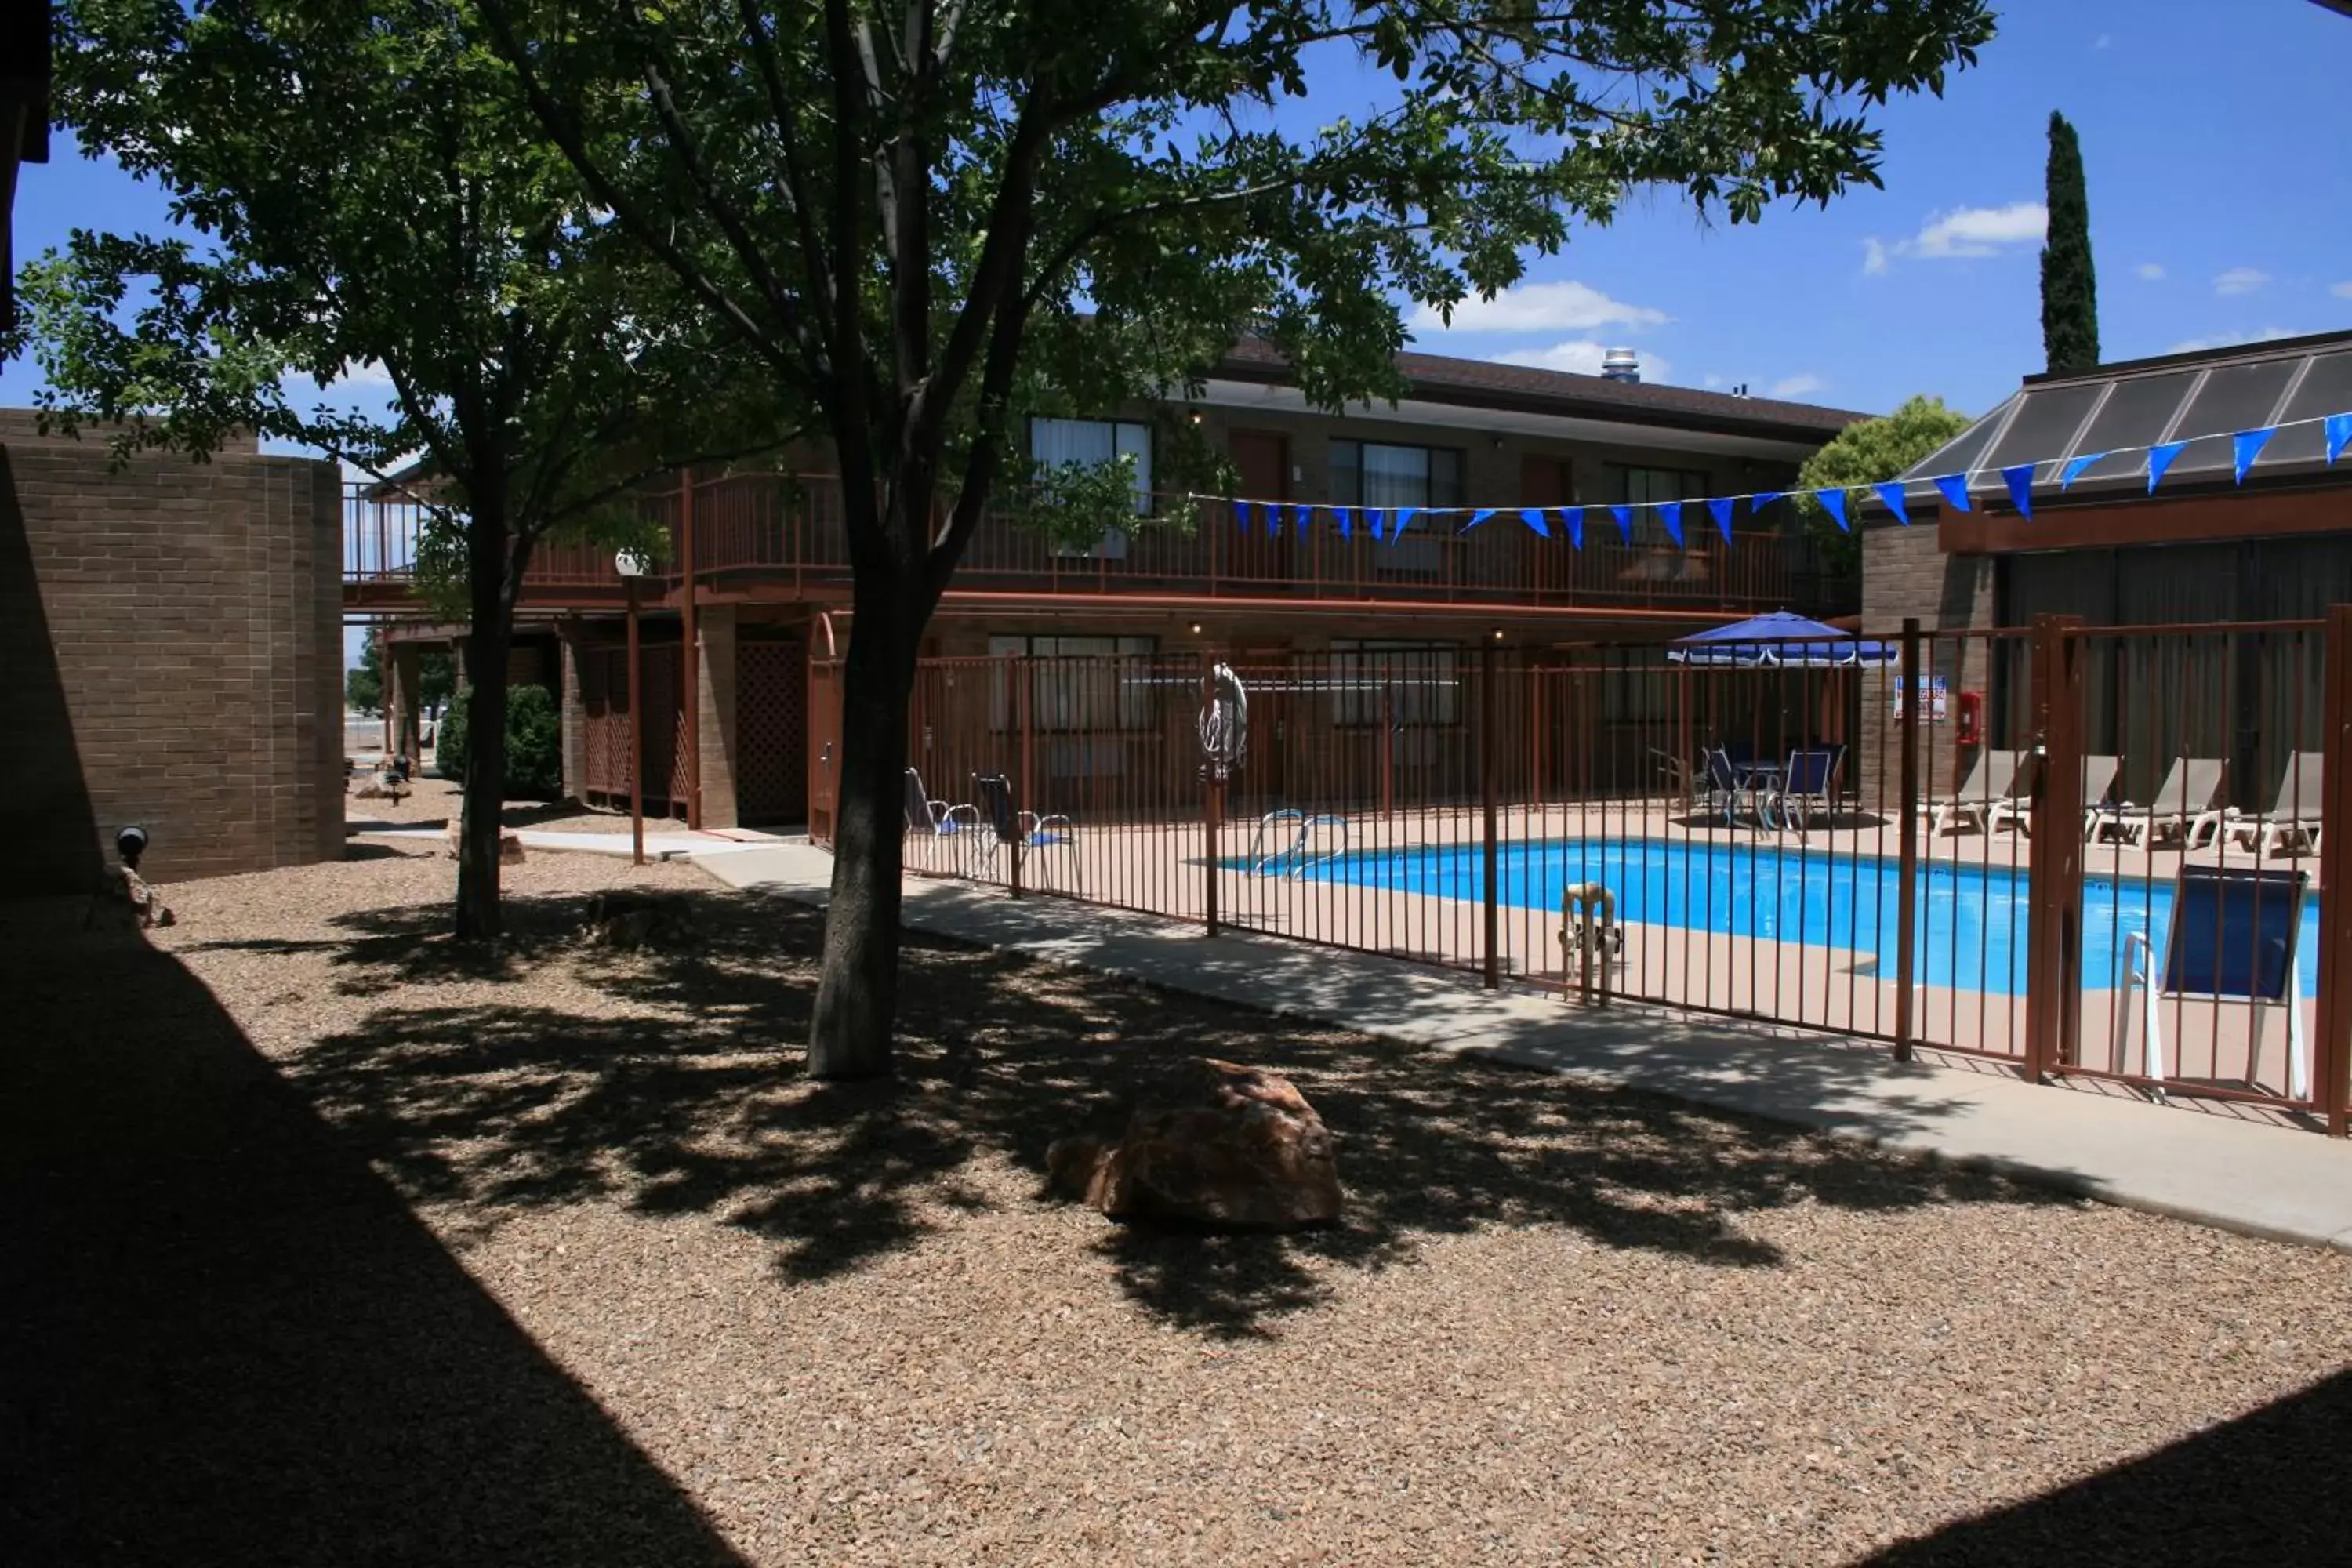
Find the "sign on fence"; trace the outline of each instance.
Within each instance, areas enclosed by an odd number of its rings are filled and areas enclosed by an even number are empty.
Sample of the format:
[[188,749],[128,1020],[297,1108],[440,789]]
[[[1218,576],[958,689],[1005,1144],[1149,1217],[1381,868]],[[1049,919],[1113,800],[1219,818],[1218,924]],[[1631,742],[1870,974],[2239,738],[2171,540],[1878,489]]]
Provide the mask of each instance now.
[[[1925,721],[1930,723],[1946,722],[1948,712],[1948,689],[1947,677],[1940,675],[1925,677],[1926,694]],[[1896,676],[1892,680],[1892,718],[1898,722],[1906,717],[1908,699],[1904,677]]]

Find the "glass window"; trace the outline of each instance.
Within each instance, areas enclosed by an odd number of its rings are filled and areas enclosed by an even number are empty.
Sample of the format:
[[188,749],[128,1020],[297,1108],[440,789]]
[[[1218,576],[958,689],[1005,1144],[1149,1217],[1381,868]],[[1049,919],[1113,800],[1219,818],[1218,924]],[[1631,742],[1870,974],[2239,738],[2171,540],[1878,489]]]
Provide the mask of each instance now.
[[1386,721],[1400,727],[1451,726],[1460,722],[1459,647],[1454,644],[1368,639],[1333,639],[1333,672],[1337,682],[1337,722],[1343,726],[1372,726]]
[[[1150,637],[1005,636],[989,637],[990,656],[1030,658],[1030,725],[1035,732],[1146,730],[1152,727],[1154,710],[1149,669],[1141,661],[1157,652],[1156,638]],[[1016,728],[1021,717],[1014,710],[1010,684],[1001,673],[992,683],[992,727],[1000,732]]]
[[[1613,501],[1639,506],[1653,502],[1699,500],[1710,494],[1708,475],[1701,471],[1626,465],[1610,465]],[[1672,541],[1654,511],[1635,511],[1633,542],[1637,546],[1672,546]],[[1712,521],[1685,513],[1683,521],[1686,549],[1701,550]]]
[[[1124,456],[1133,458],[1137,515],[1149,515],[1153,511],[1151,429],[1139,422],[1032,416],[1029,423],[1031,458],[1051,468],[1071,464],[1097,467]],[[1114,529],[1093,547],[1064,547],[1056,550],[1059,554],[1120,560],[1127,556],[1128,536],[1124,531]]]
[[1459,449],[1335,439],[1331,444],[1331,503],[1376,507],[1437,507],[1464,505],[1464,455]]

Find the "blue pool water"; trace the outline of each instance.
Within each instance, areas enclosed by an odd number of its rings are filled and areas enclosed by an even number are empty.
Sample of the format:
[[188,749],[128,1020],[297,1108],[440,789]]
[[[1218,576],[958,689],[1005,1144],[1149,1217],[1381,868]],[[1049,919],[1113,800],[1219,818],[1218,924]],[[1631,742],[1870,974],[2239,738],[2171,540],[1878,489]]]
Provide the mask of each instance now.
[[[1876,956],[1881,976],[1894,977],[1898,929],[1899,862],[1891,858],[1798,852],[1754,843],[1598,839],[1507,843],[1499,848],[1498,899],[1504,905],[1556,911],[1565,885],[1599,880],[1616,892],[1619,921],[1827,946]],[[2022,870],[1937,865],[1919,868],[1916,973],[1923,984],[2011,995],[2026,989],[2027,878]],[[1307,879],[1468,900],[1483,898],[1483,850],[1475,845],[1356,852],[1312,862],[1303,868]],[[2084,901],[2084,984],[2113,986],[2120,976],[2124,936],[2136,930],[2166,939],[2172,900],[2171,882],[2085,877]],[[2300,943],[2303,995],[2316,995],[2317,901],[2305,899]]]

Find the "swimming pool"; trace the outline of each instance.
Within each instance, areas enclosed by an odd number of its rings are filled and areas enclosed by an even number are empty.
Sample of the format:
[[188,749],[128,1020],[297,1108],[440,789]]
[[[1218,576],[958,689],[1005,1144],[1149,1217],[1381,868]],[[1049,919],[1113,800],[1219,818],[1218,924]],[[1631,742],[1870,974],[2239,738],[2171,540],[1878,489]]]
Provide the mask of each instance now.
[[[1498,850],[1498,900],[1507,906],[1557,911],[1565,885],[1598,880],[1615,891],[1619,921],[1826,946],[1876,957],[1879,974],[1891,982],[1895,973],[1900,866],[1894,858],[1799,851],[1752,842],[1643,839],[1563,839],[1503,844]],[[2013,995],[2026,990],[2027,878],[2023,870],[1937,864],[1919,868],[1916,973],[1922,984]],[[1303,868],[1304,879],[1469,900],[1484,897],[1483,849],[1474,845],[1360,851],[1313,861]],[[2113,986],[2121,973],[2123,936],[2137,930],[2165,939],[2173,896],[2171,882],[2085,877],[2084,899],[2084,984],[2093,989]],[[2302,994],[2316,995],[2317,899],[2305,898],[2300,942]]]

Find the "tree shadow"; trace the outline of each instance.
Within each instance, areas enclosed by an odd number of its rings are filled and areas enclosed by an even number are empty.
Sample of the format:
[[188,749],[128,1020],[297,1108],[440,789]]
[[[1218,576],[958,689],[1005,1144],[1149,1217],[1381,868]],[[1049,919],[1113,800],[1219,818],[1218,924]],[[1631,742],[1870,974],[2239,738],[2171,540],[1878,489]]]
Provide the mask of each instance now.
[[1899,1544],[1869,1560],[1886,1568],[1931,1568],[2029,1563],[2108,1564],[2260,1562],[2278,1568],[2343,1562],[2352,1532],[2352,1498],[2328,1478],[2341,1476],[2352,1436],[2352,1373],[2340,1373],[2290,1396],[2070,1485]]
[[344,916],[346,987],[387,999],[360,1027],[319,1040],[288,1069],[320,1106],[414,1194],[464,1206],[487,1226],[513,1212],[600,1199],[654,1214],[708,1213],[774,1239],[784,1279],[818,1279],[920,1243],[940,1205],[991,1204],[972,1163],[992,1152],[1042,1180],[1049,1143],[1074,1131],[1116,1132],[1135,1107],[1164,1097],[1204,1055],[1269,1067],[1291,1076],[1334,1131],[1349,1207],[1341,1226],[1292,1236],[1215,1237],[1107,1226],[1099,1247],[1119,1283],[1140,1307],[1185,1328],[1244,1335],[1326,1300],[1346,1274],[1408,1260],[1423,1237],[1500,1226],[1570,1229],[1605,1246],[1672,1253],[1717,1268],[1772,1268],[1779,1250],[1740,1226],[1741,1215],[1805,1200],[1870,1211],[2018,1197],[1995,1175],[1915,1163],[1736,1114],[1309,1026],[1086,972],[908,935],[898,994],[902,1076],[887,1085],[813,1084],[799,1075],[823,916],[782,900],[716,891],[656,899],[686,933],[670,947],[622,953],[578,946],[586,899],[510,899],[509,920],[531,962],[554,962],[560,940],[594,1006],[409,1005],[410,987],[444,973],[429,933],[437,908]]
[[740,1561],[691,1501],[479,1286],[402,1199],[257,1051],[201,982],[131,932],[67,931],[52,919],[16,921],[0,905],[0,984],[12,1025],[0,1051],[0,1253],[9,1282],[0,1369],[0,1556],[27,1563],[732,1564]]

